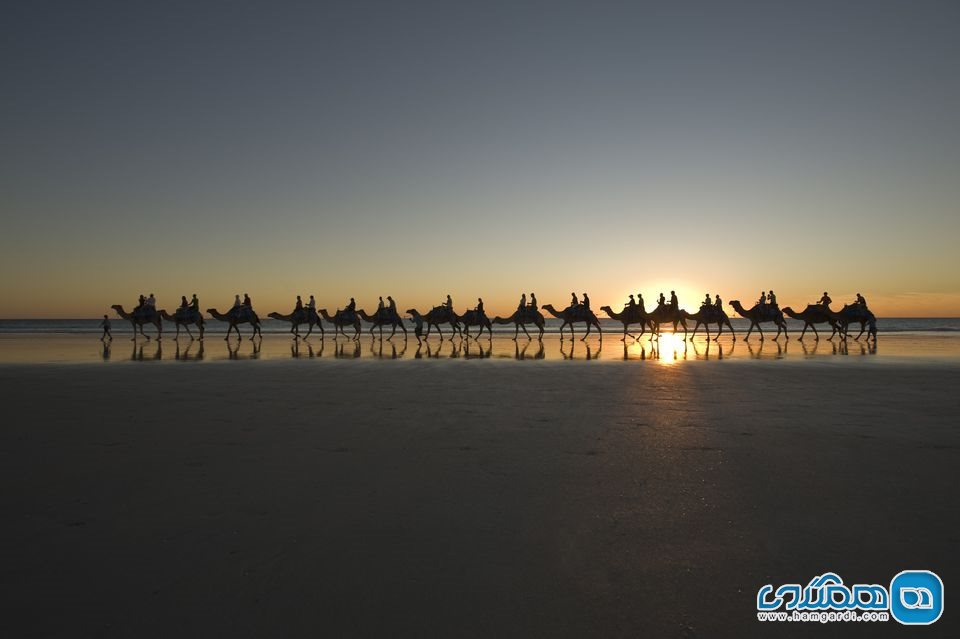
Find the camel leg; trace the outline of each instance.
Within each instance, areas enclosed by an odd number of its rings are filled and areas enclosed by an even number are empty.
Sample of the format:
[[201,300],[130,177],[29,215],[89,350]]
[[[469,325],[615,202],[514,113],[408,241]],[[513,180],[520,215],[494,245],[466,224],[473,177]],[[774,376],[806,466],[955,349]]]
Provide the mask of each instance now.
[[809,322],[805,322],[803,330],[800,337],[799,336],[798,341],[802,341],[808,326],[810,326]]
[[602,341],[602,329],[599,324],[598,320],[595,324],[595,326],[598,332],[600,340]]
[[[586,323],[585,321],[586,327],[586,331],[584,335],[581,339],[583,342],[590,333],[591,329],[591,324],[588,320]],[[571,327],[573,326],[571,323]]]
[[515,334],[514,341],[516,341],[518,337],[519,329],[521,325],[519,323],[515,323]]
[[390,335],[387,339],[389,340],[392,339],[395,334],[396,330],[396,323],[393,323],[392,326],[392,331]]
[[811,324],[810,327],[813,331],[815,333],[815,337],[816,341],[819,341],[819,334],[815,326],[816,325]]
[[861,322],[861,330],[860,332],[855,339],[855,341],[858,341],[863,334],[865,330],[865,324]]
[[[705,324],[704,327],[707,334],[707,342],[711,341],[710,340],[710,335],[709,324]],[[697,327],[696,326],[690,338],[692,342],[694,339]],[[699,323],[696,325],[699,326]]]
[[[187,331],[188,335],[191,339],[192,341],[193,337],[193,336],[188,324],[187,326],[185,323],[184,328]],[[179,326],[178,324],[177,336],[176,334],[175,339],[177,339],[179,335]]]
[[525,324],[520,324],[519,326],[521,327],[525,334],[528,339],[530,339],[530,336],[526,328],[525,329]]

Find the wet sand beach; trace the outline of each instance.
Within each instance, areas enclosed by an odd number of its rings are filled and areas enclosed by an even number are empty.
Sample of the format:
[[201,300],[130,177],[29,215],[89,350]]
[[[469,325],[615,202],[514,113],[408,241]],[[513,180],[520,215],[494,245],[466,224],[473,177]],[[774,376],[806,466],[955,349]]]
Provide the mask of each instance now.
[[[234,361],[212,366],[4,364],[0,374],[7,411],[0,454],[4,519],[3,626],[5,636],[586,636],[899,635],[899,624],[763,625],[756,621],[756,591],[762,584],[801,583],[830,570],[855,583],[886,583],[903,568],[937,570],[948,588],[960,579],[956,498],[960,448],[956,421],[960,366],[955,358],[883,359],[883,339],[877,355],[863,357],[693,359],[656,367],[633,361],[595,365],[591,362],[440,359],[340,361],[334,358]],[[951,633],[949,606],[936,631]]]

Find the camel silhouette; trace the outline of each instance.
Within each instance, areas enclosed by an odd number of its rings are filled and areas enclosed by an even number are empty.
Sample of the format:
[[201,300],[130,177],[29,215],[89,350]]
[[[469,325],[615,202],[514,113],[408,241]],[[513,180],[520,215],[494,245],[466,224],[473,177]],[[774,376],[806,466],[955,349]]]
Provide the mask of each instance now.
[[718,340],[723,330],[725,324],[736,341],[735,332],[726,313],[720,308],[713,306],[704,306],[696,313],[690,313],[685,311],[681,311],[685,319],[691,319],[696,322],[695,326],[690,336],[691,341],[695,336],[698,329],[702,324],[705,328],[707,333],[707,340],[710,341],[710,324],[717,324],[718,331],[714,341]]
[[372,324],[369,333],[372,335],[375,328],[379,328],[380,336],[382,339],[383,326],[388,325],[392,326],[392,331],[390,335],[387,339],[391,339],[395,334],[398,325],[403,332],[406,339],[407,331],[402,320],[396,312],[385,306],[372,315],[368,314],[363,310],[358,310],[357,312],[361,319]]
[[550,304],[545,304],[541,307],[556,318],[564,320],[560,328],[561,339],[563,339],[563,331],[565,327],[569,325],[571,332],[571,339],[575,337],[574,324],[581,322],[586,323],[586,331],[581,340],[584,340],[590,333],[592,327],[596,327],[602,341],[602,331],[597,317],[592,310],[588,309],[582,305],[570,306],[559,312]]
[[788,340],[787,328],[783,314],[784,313],[774,306],[765,305],[763,308],[758,304],[746,311],[739,300],[732,300],[729,303],[739,315],[751,321],[750,327],[744,339],[748,341],[753,328],[756,327],[761,336],[760,339],[764,339],[761,323],[772,322],[777,326],[778,330],[774,340],[778,339],[782,331]]
[[361,328],[360,319],[356,313],[344,310],[337,310],[334,316],[330,316],[326,309],[320,309],[319,312],[323,319],[331,323],[335,326],[335,339],[338,334],[343,334],[344,337],[348,337],[343,329],[347,326],[353,327],[355,331],[353,339],[358,339],[360,334]]
[[125,311],[122,305],[117,304],[110,307],[116,311],[119,317],[125,320],[130,321],[133,327],[134,335],[131,341],[136,341],[138,329],[140,334],[148,340],[151,338],[143,332],[143,325],[153,325],[158,331],[157,340],[161,339],[162,335],[162,320],[161,315],[157,312],[137,312],[129,313]]
[[304,308],[298,311],[295,311],[289,314],[283,314],[275,312],[269,313],[268,317],[276,320],[289,322],[291,325],[290,333],[294,335],[294,339],[300,339],[299,326],[302,324],[308,324],[308,331],[304,339],[308,338],[315,326],[319,328],[322,336],[324,335],[324,330],[319,316],[315,310],[311,308]]
[[538,339],[542,340],[545,322],[544,316],[540,312],[527,308],[521,309],[517,309],[513,314],[506,318],[496,317],[492,320],[493,324],[515,324],[515,335],[513,339],[517,340],[519,330],[522,329],[529,340],[530,336],[526,328],[526,324],[534,324],[539,330]]
[[661,332],[660,328],[661,324],[672,324],[674,333],[676,333],[678,325],[682,325],[684,329],[684,340],[686,340],[688,328],[686,324],[686,318],[689,314],[685,311],[676,307],[671,304],[658,304],[658,306],[648,315],[654,326],[653,331],[655,335],[659,336]]
[[819,342],[819,334],[815,325],[825,323],[829,324],[833,330],[829,338],[831,341],[838,331],[838,314],[832,312],[829,308],[819,304],[809,304],[803,311],[799,312],[794,311],[791,307],[784,307],[782,310],[785,315],[793,319],[805,322],[804,323],[803,331],[798,339],[802,341],[808,328],[812,329],[815,334],[815,339]]
[[203,341],[204,335],[205,322],[201,313],[193,308],[183,308],[178,310],[175,314],[171,314],[164,310],[159,311],[162,319],[174,323],[176,327],[176,333],[174,339],[178,339],[181,325],[184,327],[191,339],[194,339],[189,325],[194,325],[198,327],[199,333],[199,339]]
[[[610,318],[619,321],[623,324],[623,337],[620,341],[624,341],[628,335],[637,339],[643,336],[647,328],[653,333],[655,326],[650,317],[638,304],[634,306],[625,306],[622,312],[617,313],[609,306],[602,306],[601,310],[605,312]],[[628,333],[628,327],[632,324],[639,324],[641,325],[641,333],[637,336]]]
[[855,323],[859,323],[861,331],[854,340],[858,340],[869,326],[868,341],[872,336],[875,341],[877,335],[876,318],[872,312],[860,304],[847,304],[836,314],[838,318],[838,327],[842,330],[844,339],[848,336],[849,325]]
[[478,312],[475,310],[468,310],[462,315],[454,314],[458,323],[464,324],[464,330],[466,337],[470,338],[469,328],[472,326],[479,326],[479,330],[477,334],[477,339],[481,336],[485,327],[488,332],[488,337],[492,338],[492,328],[491,321],[484,312]]
[[423,322],[427,324],[427,331],[423,339],[428,338],[432,327],[436,327],[442,342],[443,336],[440,326],[443,324],[450,324],[452,331],[451,337],[462,332],[457,318],[456,313],[444,306],[438,306],[431,309],[427,314],[421,314],[415,309],[409,309],[405,312],[414,317],[420,317]]
[[236,331],[238,338],[243,339],[238,327],[239,324],[249,323],[253,329],[250,339],[252,340],[258,335],[262,337],[260,322],[259,318],[255,312],[251,309],[241,308],[238,307],[225,314],[221,313],[214,308],[207,309],[207,313],[211,315],[214,319],[228,323],[228,329],[224,340],[228,340],[232,331]]

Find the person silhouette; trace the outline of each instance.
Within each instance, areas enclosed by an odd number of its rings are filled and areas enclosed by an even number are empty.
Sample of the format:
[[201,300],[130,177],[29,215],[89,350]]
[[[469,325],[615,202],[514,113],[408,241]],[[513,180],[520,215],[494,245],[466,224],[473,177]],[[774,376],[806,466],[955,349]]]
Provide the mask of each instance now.
[[672,289],[671,293],[670,304],[674,309],[678,309],[678,299],[676,293]]
[[867,309],[867,304],[865,298],[858,292],[856,295],[856,304],[860,305],[863,309]]
[[518,306],[518,310],[522,312],[526,309],[526,294],[522,293],[520,301]]
[[762,307],[766,305],[767,300],[766,291],[762,291],[758,303],[758,305]]
[[294,313],[300,313],[303,309],[303,305],[302,300],[300,295],[297,295],[295,304]]
[[482,298],[478,298],[478,303],[474,310],[475,310],[478,315],[484,315],[484,306]]
[[389,309],[392,314],[395,314],[397,309],[396,304],[392,297],[388,295],[387,299],[389,302]]
[[533,311],[537,311],[538,309],[538,304],[536,298],[535,293],[531,292],[530,297],[530,301],[529,306]]
[[378,313],[384,310],[385,306],[384,301],[382,296],[379,297],[378,307],[377,311]]
[[777,306],[777,303],[776,296],[773,290],[770,290],[767,297],[768,302],[770,306],[775,307]]
[[452,299],[450,294],[448,292],[444,305],[447,309],[452,311],[453,307],[453,304]]
[[579,303],[579,301],[576,294],[573,291],[571,294],[571,306],[576,307]]
[[589,311],[590,309],[590,301],[588,296],[587,293],[583,293],[582,296],[582,306],[583,306],[585,310]]
[[315,311],[316,309],[316,304],[315,299],[313,295],[309,295],[309,300],[306,306],[311,311]]
[[629,300],[627,304],[628,307],[632,308],[636,306],[636,302],[633,294],[629,294]]
[[243,304],[247,309],[252,309],[252,301],[250,297],[247,293],[244,293]]
[[712,303],[711,296],[708,292],[705,297],[705,299],[702,305],[702,306],[707,307],[712,306]]
[[666,304],[666,298],[663,292],[661,292],[658,299],[658,305],[662,307]]
[[715,300],[714,304],[715,308],[720,309],[722,309],[722,303],[721,298],[719,294],[715,294]]
[[233,309],[237,309],[241,307],[242,303],[239,294],[236,294],[233,306]]
[[191,302],[190,303],[191,309],[195,311],[199,311],[199,302],[198,297],[196,293],[195,292],[192,296]]
[[112,341],[111,325],[111,321],[106,313],[99,325],[103,330],[101,341],[108,338]]
[[642,295],[643,294],[638,292],[637,297],[637,304],[641,309],[642,310],[644,309],[645,303]]
[[356,308],[356,304],[355,300],[352,296],[349,303],[345,309],[346,311],[350,312],[354,312]]
[[823,295],[818,302],[818,304],[826,308],[832,303],[832,299],[828,295],[827,291],[824,291]]
[[185,296],[181,296],[181,303],[179,308],[181,309],[185,309],[189,307],[189,304]]

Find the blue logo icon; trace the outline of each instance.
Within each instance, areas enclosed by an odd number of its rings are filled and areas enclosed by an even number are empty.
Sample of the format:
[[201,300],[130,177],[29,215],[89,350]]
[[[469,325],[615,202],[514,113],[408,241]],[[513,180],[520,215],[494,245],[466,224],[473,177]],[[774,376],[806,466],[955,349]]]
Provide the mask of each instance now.
[[940,577],[931,571],[921,570],[900,571],[890,583],[889,595],[890,615],[901,624],[910,625],[929,625],[938,620],[943,612],[944,602],[944,587]]

